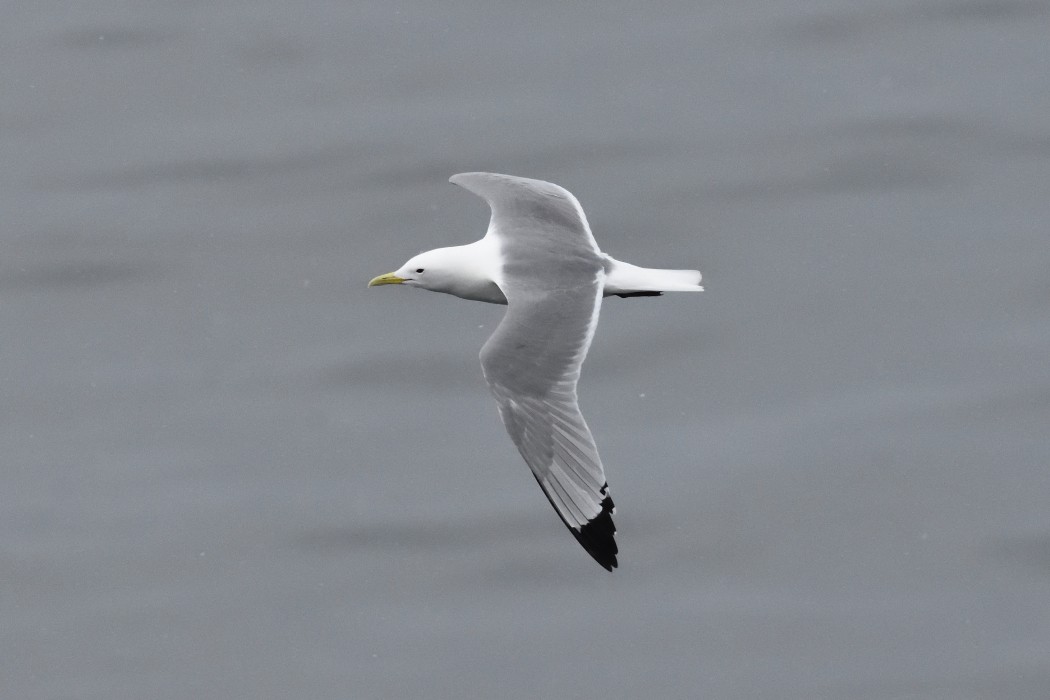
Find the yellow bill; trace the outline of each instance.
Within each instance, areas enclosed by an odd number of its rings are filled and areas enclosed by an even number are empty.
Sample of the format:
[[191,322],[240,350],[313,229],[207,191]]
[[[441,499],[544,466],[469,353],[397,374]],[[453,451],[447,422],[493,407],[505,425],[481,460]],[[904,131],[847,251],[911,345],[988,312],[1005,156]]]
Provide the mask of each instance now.
[[394,273],[387,273],[374,278],[368,283],[368,287],[395,284],[402,284],[406,279],[399,277]]

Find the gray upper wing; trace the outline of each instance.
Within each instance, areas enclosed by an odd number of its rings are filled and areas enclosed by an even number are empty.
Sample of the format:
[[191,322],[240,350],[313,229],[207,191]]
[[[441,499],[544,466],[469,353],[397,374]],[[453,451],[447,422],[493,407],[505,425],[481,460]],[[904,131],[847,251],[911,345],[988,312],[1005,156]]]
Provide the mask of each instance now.
[[564,252],[574,249],[598,253],[598,249],[579,201],[567,190],[550,182],[494,173],[474,172],[453,175],[450,181],[481,197],[489,204],[492,214],[488,235],[497,235],[505,240],[524,239],[536,249],[558,250]]

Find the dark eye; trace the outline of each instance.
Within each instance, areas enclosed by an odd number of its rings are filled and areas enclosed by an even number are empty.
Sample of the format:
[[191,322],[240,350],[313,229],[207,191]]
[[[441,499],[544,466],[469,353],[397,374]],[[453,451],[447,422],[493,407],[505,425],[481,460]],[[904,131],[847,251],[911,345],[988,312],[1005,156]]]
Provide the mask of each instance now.
[[417,273],[423,273],[424,271],[424,269],[423,268],[419,268],[414,271]]

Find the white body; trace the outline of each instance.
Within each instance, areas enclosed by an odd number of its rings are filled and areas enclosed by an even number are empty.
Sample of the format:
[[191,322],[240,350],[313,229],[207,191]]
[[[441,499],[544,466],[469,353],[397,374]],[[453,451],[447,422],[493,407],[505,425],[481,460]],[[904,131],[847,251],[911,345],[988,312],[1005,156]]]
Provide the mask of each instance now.
[[[470,244],[430,250],[413,257],[394,273],[404,284],[449,294],[466,299],[498,304],[507,304],[506,299],[499,286],[498,271],[501,267],[497,240],[490,235]],[[619,261],[603,253],[606,270],[603,296],[657,294],[665,292],[703,292],[700,271],[646,268]]]

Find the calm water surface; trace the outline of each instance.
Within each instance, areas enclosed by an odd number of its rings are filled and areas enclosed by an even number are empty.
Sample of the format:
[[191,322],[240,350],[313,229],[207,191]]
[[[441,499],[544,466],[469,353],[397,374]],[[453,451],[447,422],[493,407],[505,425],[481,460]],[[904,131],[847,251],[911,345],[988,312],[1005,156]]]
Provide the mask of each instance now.
[[[1050,693],[1050,65],[1047,5],[1026,0],[830,1],[537,6],[519,3],[98,3],[10,8],[0,29],[0,246],[0,529],[0,695],[22,699],[628,698],[1044,700]],[[603,249],[640,265],[702,268],[705,295],[607,301],[580,389],[619,507],[621,569],[606,575],[564,531],[506,437],[481,377],[476,354],[503,310],[405,289],[366,289],[364,283],[422,249],[474,240],[487,224],[485,204],[445,182],[453,172],[483,169],[554,180],[578,194]]]

